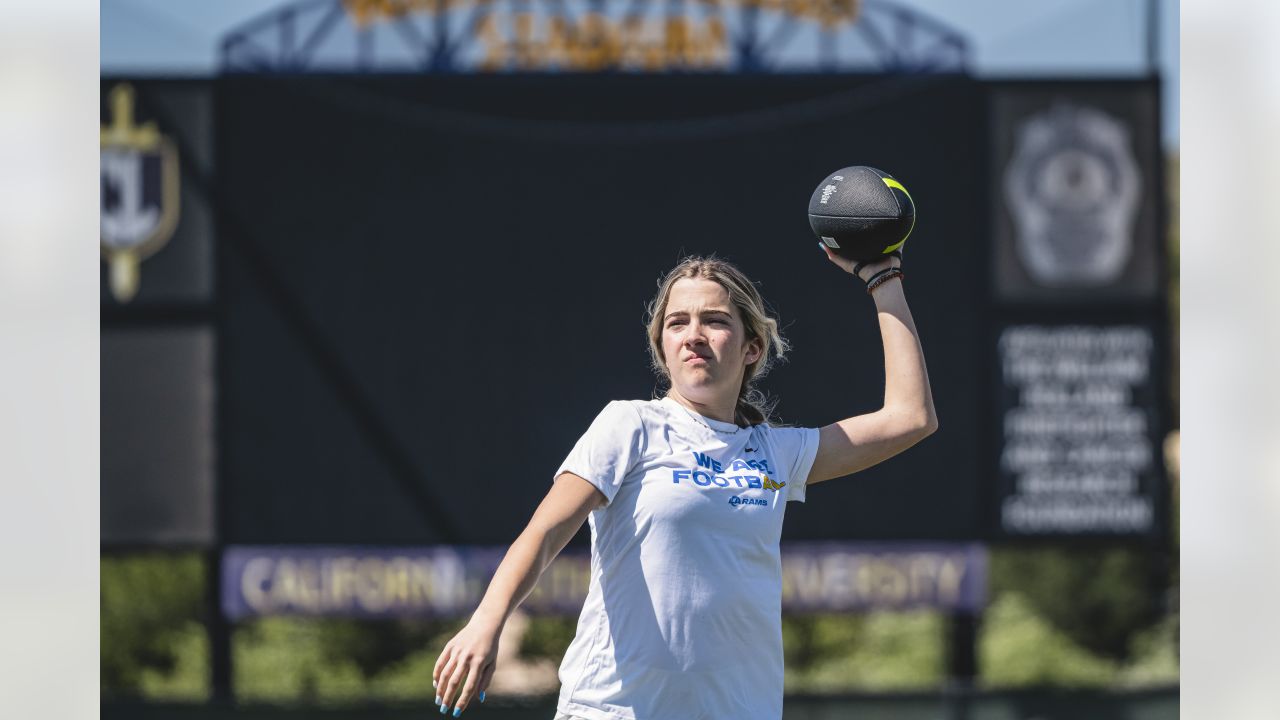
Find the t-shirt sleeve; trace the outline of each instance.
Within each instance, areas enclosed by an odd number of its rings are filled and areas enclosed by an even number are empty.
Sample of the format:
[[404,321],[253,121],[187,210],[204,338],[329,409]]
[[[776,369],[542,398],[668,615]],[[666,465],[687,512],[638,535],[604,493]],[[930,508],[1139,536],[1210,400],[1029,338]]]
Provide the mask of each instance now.
[[768,431],[776,463],[786,471],[787,501],[795,501],[804,502],[806,495],[806,481],[815,459],[819,441],[819,430],[815,428],[800,428],[794,427],[772,428]]
[[553,479],[565,472],[571,472],[589,481],[611,502],[621,487],[625,478],[640,460],[645,447],[645,433],[640,414],[631,403],[624,401],[611,401],[598,415],[554,474]]

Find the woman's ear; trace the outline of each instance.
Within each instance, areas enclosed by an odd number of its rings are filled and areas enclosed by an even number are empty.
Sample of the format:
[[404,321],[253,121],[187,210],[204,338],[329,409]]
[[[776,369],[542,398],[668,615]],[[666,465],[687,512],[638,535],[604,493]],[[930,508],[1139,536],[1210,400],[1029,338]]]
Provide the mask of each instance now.
[[745,359],[745,365],[750,365],[760,360],[763,354],[763,342],[758,338],[752,338],[748,343]]

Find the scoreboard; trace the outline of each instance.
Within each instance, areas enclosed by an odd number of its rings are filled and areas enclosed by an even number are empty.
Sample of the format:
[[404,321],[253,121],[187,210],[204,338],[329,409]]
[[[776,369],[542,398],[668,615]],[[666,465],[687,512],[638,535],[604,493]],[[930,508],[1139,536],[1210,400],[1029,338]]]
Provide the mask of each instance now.
[[[247,545],[500,545],[513,540],[551,484],[551,473],[608,400],[651,397],[658,389],[648,361],[642,314],[660,276],[687,254],[717,254],[736,263],[758,283],[794,349],[764,382],[783,424],[818,426],[878,408],[883,394],[882,350],[873,306],[856,281],[832,268],[816,247],[803,210],[813,185],[834,168],[861,163],[886,169],[910,187],[920,216],[906,251],[907,292],[923,343],[942,428],[910,451],[857,475],[824,484],[788,511],[785,541],[988,540],[1016,537],[1156,538],[1164,531],[1164,472],[1159,447],[1168,425],[1167,334],[1157,87],[1152,81],[983,82],[963,75],[567,74],[554,75],[227,75],[208,82],[135,82],[136,118],[173,137],[182,164],[182,216],[170,244],[140,264],[140,289],[131,300],[104,293],[104,382],[143,383],[147,377],[200,378],[196,394],[111,392],[140,402],[104,402],[104,541],[210,537],[215,496],[220,542]],[[199,443],[148,445],[193,406]],[[171,332],[196,338],[193,352],[158,354],[136,339]],[[136,520],[138,507],[172,507],[154,533]],[[199,512],[178,512],[187,485],[200,492]],[[190,364],[157,377],[146,363]],[[118,185],[130,164],[113,160]]]

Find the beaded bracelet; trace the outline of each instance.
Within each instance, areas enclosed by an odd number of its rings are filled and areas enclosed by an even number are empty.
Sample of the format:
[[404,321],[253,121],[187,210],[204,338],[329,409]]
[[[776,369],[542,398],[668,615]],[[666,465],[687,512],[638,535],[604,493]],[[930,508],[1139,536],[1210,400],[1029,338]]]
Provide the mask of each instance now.
[[877,273],[870,278],[866,284],[867,293],[870,295],[878,287],[891,279],[895,278],[905,279],[905,273],[899,268],[888,268]]

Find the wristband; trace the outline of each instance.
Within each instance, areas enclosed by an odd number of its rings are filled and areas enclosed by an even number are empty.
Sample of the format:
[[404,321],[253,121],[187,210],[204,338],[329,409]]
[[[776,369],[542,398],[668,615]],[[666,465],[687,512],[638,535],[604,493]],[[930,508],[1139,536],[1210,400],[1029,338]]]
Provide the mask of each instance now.
[[877,280],[877,279],[894,271],[900,271],[899,268],[890,267],[881,270],[875,273],[865,281],[865,284],[869,285]]
[[[854,276],[859,276],[860,270],[868,265],[883,259],[884,258],[875,258],[875,259],[856,262],[853,271]],[[894,250],[886,255],[885,257],[898,257],[900,261],[903,256],[900,250]]]
[[905,279],[905,273],[899,268],[888,268],[879,272],[874,275],[867,281],[866,288],[869,295],[877,288],[890,280],[894,278]]

